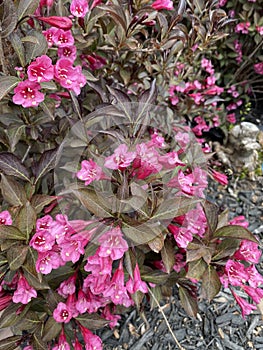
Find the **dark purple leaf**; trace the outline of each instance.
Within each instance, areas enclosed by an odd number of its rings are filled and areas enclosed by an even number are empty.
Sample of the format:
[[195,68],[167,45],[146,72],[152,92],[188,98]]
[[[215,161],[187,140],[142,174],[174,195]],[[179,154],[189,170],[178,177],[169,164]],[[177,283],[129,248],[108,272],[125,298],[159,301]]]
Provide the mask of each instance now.
[[14,176],[19,178],[30,182],[30,176],[29,172],[26,167],[22,164],[21,160],[13,154],[8,152],[4,152],[0,153],[0,171],[7,175]]

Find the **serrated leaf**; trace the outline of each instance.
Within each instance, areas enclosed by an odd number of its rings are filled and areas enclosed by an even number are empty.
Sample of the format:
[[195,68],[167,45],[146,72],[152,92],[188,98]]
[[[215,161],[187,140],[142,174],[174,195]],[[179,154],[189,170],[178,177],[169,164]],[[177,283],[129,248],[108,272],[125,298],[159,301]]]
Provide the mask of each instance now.
[[1,36],[2,38],[6,38],[9,34],[11,34],[14,29],[15,29],[17,22],[17,17],[16,8],[13,2],[14,1],[6,0],[3,3],[3,7],[4,7],[3,11],[3,15],[1,19]]
[[161,251],[161,255],[164,266],[167,273],[170,273],[175,263],[175,254],[174,247],[171,241],[167,239],[166,239],[164,243],[164,245]]
[[202,199],[193,197],[190,198],[186,197],[175,197],[173,198],[164,200],[159,206],[152,217],[151,216],[151,221],[172,219],[179,216],[186,214],[187,212],[195,207],[197,203],[201,203]]
[[24,245],[17,245],[10,247],[7,252],[7,258],[9,265],[10,270],[13,271],[14,271],[20,268],[24,262],[26,258],[28,250],[29,247]]
[[19,341],[21,338],[21,336],[13,336],[0,340],[0,350],[17,350],[17,345]]
[[153,241],[156,237],[160,235],[161,231],[161,229],[157,227],[152,226],[145,224],[144,224],[137,226],[133,226],[123,225],[122,230],[125,236],[133,242],[140,245],[150,243],[148,242]]
[[110,206],[106,199],[101,196],[97,193],[91,190],[87,189],[81,189],[77,190],[72,190],[73,193],[79,200],[85,208],[98,217],[103,218],[112,217],[112,215],[110,212]]
[[18,182],[12,178],[4,175],[3,173],[1,176],[1,190],[3,198],[11,205],[14,206],[23,206],[27,200],[25,191],[23,186]]
[[75,318],[77,321],[81,323],[81,325],[91,330],[96,330],[109,324],[109,321],[101,317],[97,314],[93,313],[94,314],[84,314],[79,316]]
[[182,305],[187,314],[192,317],[196,317],[198,310],[197,299],[191,295],[187,289],[181,286],[179,286],[179,297]]
[[187,264],[188,268],[187,274],[186,277],[190,279],[193,279],[200,280],[207,267],[207,265],[203,259],[201,257],[200,259],[193,261],[192,261]]
[[0,76],[0,100],[5,96],[12,90],[15,88],[20,81],[21,80],[16,77],[12,76]]
[[22,207],[21,207],[15,221],[18,228],[25,234],[27,238],[29,238],[32,231],[35,226],[36,220],[37,218],[36,213],[34,209],[31,205],[29,201]]
[[41,156],[37,164],[33,169],[33,171],[35,178],[34,182],[37,183],[41,177],[42,177],[48,172],[54,168],[56,164],[57,155],[58,153],[58,149],[50,149],[52,150],[45,151]]
[[31,200],[31,204],[37,214],[41,213],[44,207],[50,204],[56,200],[57,198],[56,196],[52,196],[41,194],[37,194],[33,196]]
[[28,15],[33,15],[37,8],[38,8],[40,0],[20,0],[19,3],[17,11],[18,17],[19,21],[20,20]]
[[62,327],[62,324],[55,321],[53,317],[49,317],[47,321],[44,326],[43,335],[42,339],[46,342],[54,340],[58,335],[61,331]]
[[0,153],[0,171],[1,171],[7,175],[14,176],[27,181],[30,181],[30,175],[28,171],[24,165],[22,163],[19,158],[12,154],[12,153],[7,152],[4,152]]
[[211,301],[219,292],[222,286],[218,275],[216,271],[213,266],[209,265],[203,274],[202,280],[201,295],[209,301]]
[[20,231],[17,227],[10,225],[0,225],[0,241],[9,239],[12,240],[25,240],[26,238],[25,233]]
[[243,239],[255,242],[256,243],[258,243],[258,241],[254,235],[248,230],[242,226],[234,225],[227,225],[229,226],[224,226],[216,230],[213,235],[213,238],[222,238],[227,237],[237,239]]
[[32,61],[31,60],[35,59],[35,58],[45,54],[47,52],[48,48],[47,40],[43,34],[36,30],[31,30],[28,34],[36,38],[37,43],[29,42],[25,42],[25,50],[26,56],[25,54],[26,59],[26,63],[30,63]]

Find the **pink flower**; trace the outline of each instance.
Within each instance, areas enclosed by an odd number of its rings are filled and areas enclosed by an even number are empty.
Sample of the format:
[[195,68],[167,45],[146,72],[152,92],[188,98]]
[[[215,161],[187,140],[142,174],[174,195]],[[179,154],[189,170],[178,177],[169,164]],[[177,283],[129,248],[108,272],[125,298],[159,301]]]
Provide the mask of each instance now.
[[43,35],[44,35],[47,41],[48,45],[48,47],[52,47],[54,43],[54,39],[55,35],[58,30],[57,28],[53,27],[50,28],[45,31],[43,31]]
[[36,107],[38,106],[40,102],[44,101],[45,96],[43,93],[39,92],[40,87],[41,88],[40,84],[36,82],[32,82],[28,80],[24,80],[26,81],[19,82],[17,86],[14,90],[15,94],[13,97],[13,102],[16,104],[21,105],[25,108],[32,107]]
[[53,312],[53,318],[54,318],[56,322],[60,323],[64,322],[65,323],[71,322],[70,321],[72,317],[72,314],[69,308],[65,303],[61,302],[59,302],[56,308]]
[[70,30],[72,27],[72,20],[68,17],[55,16],[45,17],[38,16],[37,19],[54,27],[64,30]]
[[133,152],[128,152],[128,146],[124,144],[120,144],[115,150],[113,154],[105,159],[104,167],[115,170],[116,169],[123,170],[129,166],[135,158],[137,153]]
[[161,10],[163,9],[172,10],[174,9],[173,4],[174,3],[170,0],[156,0],[156,2],[155,0],[151,6],[156,10]]
[[230,113],[232,114],[228,114],[226,118],[228,122],[233,124],[236,123],[236,118],[235,113]]
[[85,350],[101,350],[103,349],[102,345],[102,341],[99,336],[95,335],[88,329],[80,325],[80,329],[85,343]]
[[87,66],[92,70],[96,70],[102,68],[107,63],[106,59],[94,53],[93,53],[89,55],[81,55],[80,57],[82,60],[83,65]]
[[77,56],[76,53],[77,51],[76,46],[72,45],[72,46],[59,47],[57,53],[59,58],[66,58],[72,60],[70,61],[74,61],[75,60]]
[[263,62],[259,62],[261,63],[258,63],[254,65],[254,69],[257,74],[263,75]]
[[87,13],[89,10],[89,6],[87,0],[72,0],[70,7],[70,11],[73,16],[77,17],[84,18]]
[[67,342],[65,334],[63,329],[63,327],[59,337],[58,343],[59,344],[55,346],[51,349],[54,350],[70,350],[71,348],[68,342]]
[[74,273],[74,275],[70,277],[62,282],[57,290],[58,294],[59,294],[65,298],[69,296],[70,295],[74,294],[76,290],[76,276]]
[[178,252],[175,256],[175,263],[173,267],[173,271],[174,269],[178,274],[182,269],[183,268],[184,268],[186,264],[185,258],[184,258],[183,254],[179,253]]
[[52,60],[47,56],[46,55],[42,55],[42,56],[36,58],[36,60],[30,64],[27,70],[28,78],[31,81],[35,81],[39,83],[42,82],[46,82],[52,80],[54,76],[54,68],[52,64]]
[[35,289],[29,285],[28,281],[26,279],[23,275],[21,275],[18,282],[16,291],[14,292],[13,297],[12,299],[14,303],[18,303],[20,302],[23,304],[27,304],[32,300],[30,299],[35,298],[37,297],[37,293]]
[[97,251],[93,256],[89,256],[87,259],[87,262],[83,269],[86,271],[91,272],[94,274],[106,274],[110,275],[112,270],[112,260],[110,256],[102,257],[98,255],[99,250],[97,250]]
[[226,186],[228,183],[228,179],[227,175],[224,174],[217,171],[213,169],[211,169],[211,174],[215,181],[216,181],[224,186]]
[[78,296],[76,304],[76,308],[80,314],[82,314],[86,312],[90,303],[87,298],[87,297],[81,288],[78,293]]
[[80,256],[81,255],[85,253],[85,246],[86,246],[88,242],[89,241],[85,239],[79,234],[77,234],[66,240],[60,243],[61,252],[60,252],[62,260],[66,262],[71,261],[75,263],[79,260]]
[[263,26],[256,26],[256,29],[260,35],[263,35]]
[[74,39],[73,35],[72,35],[70,30],[64,31],[66,30],[58,29],[54,34],[53,39],[56,45],[60,47],[64,47],[73,46],[74,44]]
[[148,292],[148,288],[146,283],[145,282],[141,280],[140,272],[139,267],[137,262],[134,270],[133,277],[134,278],[130,277],[130,278],[126,284],[126,287],[129,293],[133,294],[137,292],[137,291],[141,291],[142,293],[146,293]]
[[259,304],[261,300],[263,297],[263,290],[259,288],[254,288],[250,286],[244,285],[242,287],[246,294],[248,294],[256,304]]
[[128,249],[128,245],[126,241],[123,237],[121,230],[119,227],[115,227],[103,234],[99,239],[100,246],[98,250],[98,255],[101,257],[111,257],[112,260],[117,260],[121,258]]
[[138,179],[144,179],[150,175],[153,174],[158,173],[162,168],[162,164],[159,163],[159,159],[160,155],[159,154],[154,147],[148,147],[146,143],[143,143],[136,145],[136,151],[137,155],[133,163],[134,173]]
[[44,231],[44,229],[42,232],[40,231],[34,234],[30,241],[29,245],[33,247],[36,250],[40,252],[50,251],[55,243],[55,239],[48,231]]
[[261,252],[258,248],[258,244],[254,242],[246,240],[242,240],[241,244],[239,248],[240,249],[235,252],[234,257],[235,259],[242,260],[258,264],[261,256]]
[[240,23],[236,25],[235,30],[236,33],[240,32],[244,34],[247,34],[248,33],[248,29],[250,26],[250,22],[243,22],[245,23]]
[[193,236],[190,230],[189,230],[185,227],[180,227],[180,228],[174,225],[170,224],[168,227],[169,231],[173,234],[175,240],[179,248],[186,248],[191,241],[193,240]]
[[0,225],[12,225],[12,219],[10,214],[6,209],[4,212],[3,210],[0,214]]
[[90,160],[83,160],[81,163],[81,168],[76,174],[77,178],[78,178],[83,181],[85,181],[85,184],[86,186],[90,184],[91,182],[100,180],[102,176],[102,171],[101,167],[96,164],[92,159],[88,159]]
[[40,4],[39,5],[40,7],[47,6],[49,8],[51,8],[53,6],[54,0],[40,0]]
[[238,216],[236,217],[235,217],[231,220],[229,222],[230,225],[237,225],[242,226],[246,228],[250,225],[249,224],[247,220],[246,220],[244,216]]
[[74,343],[73,341],[74,350],[83,350],[83,348],[81,344],[77,338],[76,336]]
[[70,90],[73,90],[78,96],[80,93],[80,88],[82,88],[86,83],[86,79],[84,75],[82,74],[81,67],[79,66],[73,67],[72,62],[70,59],[62,58],[57,61],[57,62],[55,66],[55,80],[57,80],[61,86]]
[[244,299],[236,294],[232,289],[231,291],[232,293],[237,302],[241,309],[243,319],[245,316],[250,314],[252,310],[255,310],[256,308],[256,306],[249,303]]
[[173,169],[177,166],[185,166],[186,164],[181,161],[178,156],[178,153],[174,151],[167,153],[164,155],[159,157],[159,162],[167,169]]
[[109,327],[112,329],[116,326],[119,319],[121,319],[121,316],[117,315],[111,313],[109,305],[106,305],[102,312],[102,317],[106,319],[107,320],[112,321],[109,323]]
[[52,270],[64,265],[65,263],[61,258],[59,252],[55,249],[58,248],[54,246],[52,250],[45,252],[39,252],[37,261],[36,262],[36,271],[43,274],[49,274]]
[[249,277],[248,280],[248,282],[250,286],[255,288],[261,285],[263,285],[263,276],[259,273],[254,265],[250,265],[246,270],[247,273]]
[[234,286],[240,286],[246,282],[247,280],[248,282],[249,277],[248,273],[243,264],[229,259],[226,264],[225,266],[225,270],[228,277],[230,283]]

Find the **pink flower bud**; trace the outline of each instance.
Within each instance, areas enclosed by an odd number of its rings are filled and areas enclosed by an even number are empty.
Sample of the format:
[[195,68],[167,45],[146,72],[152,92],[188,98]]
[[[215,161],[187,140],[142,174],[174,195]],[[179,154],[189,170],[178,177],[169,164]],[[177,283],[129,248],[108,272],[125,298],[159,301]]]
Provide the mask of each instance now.
[[65,30],[70,30],[72,27],[72,22],[70,18],[66,17],[53,16],[47,17],[38,16],[37,19],[54,27]]

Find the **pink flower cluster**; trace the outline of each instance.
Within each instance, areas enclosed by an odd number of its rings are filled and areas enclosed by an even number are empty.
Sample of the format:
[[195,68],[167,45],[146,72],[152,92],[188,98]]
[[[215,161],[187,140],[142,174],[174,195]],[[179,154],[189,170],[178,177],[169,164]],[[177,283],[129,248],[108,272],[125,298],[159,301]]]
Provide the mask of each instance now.
[[[216,81],[215,72],[211,61],[205,58],[203,58],[201,62],[201,69],[206,77],[202,77],[202,80],[184,81],[184,64],[179,64],[175,71],[176,83],[169,88],[170,100],[172,105],[180,107],[180,101],[183,100],[189,99],[189,104],[191,103],[198,107],[204,105],[211,104],[211,106],[216,107],[217,103],[215,99],[210,100],[214,96],[218,96],[223,93],[224,89],[216,85]],[[194,118],[196,125],[192,130],[197,136],[201,136],[203,131],[208,131],[211,126],[206,123],[202,116],[199,115]],[[219,126],[219,117],[215,115],[213,123],[213,126]]]
[[242,22],[244,23],[240,23],[236,25],[235,30],[236,33],[248,34],[248,29],[250,26],[250,22]]

